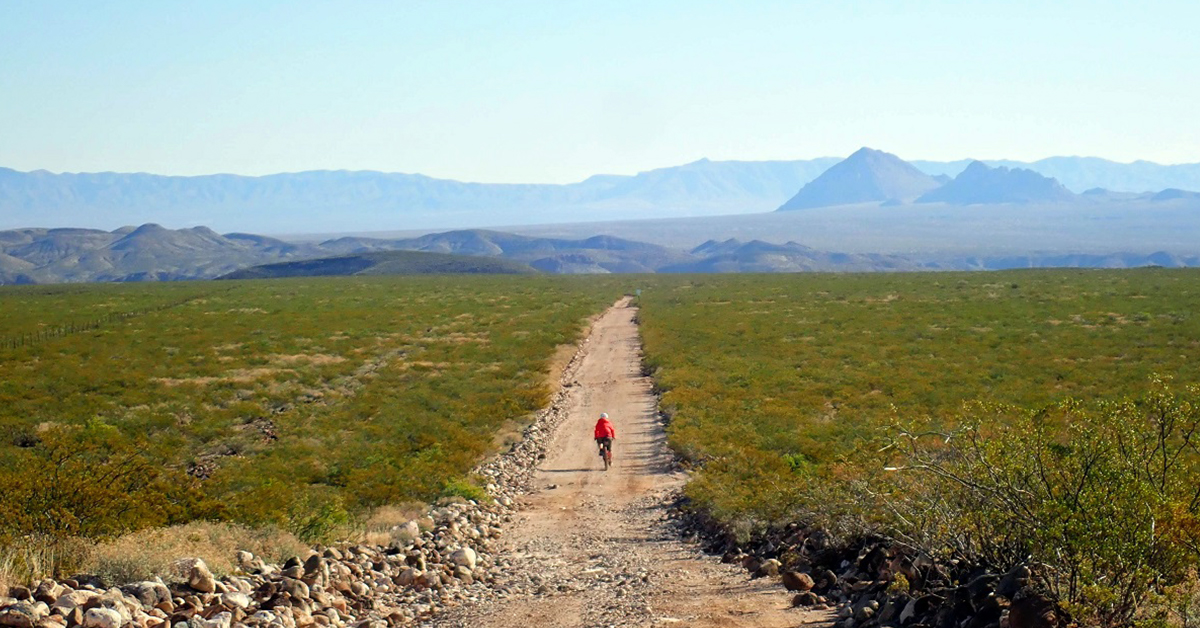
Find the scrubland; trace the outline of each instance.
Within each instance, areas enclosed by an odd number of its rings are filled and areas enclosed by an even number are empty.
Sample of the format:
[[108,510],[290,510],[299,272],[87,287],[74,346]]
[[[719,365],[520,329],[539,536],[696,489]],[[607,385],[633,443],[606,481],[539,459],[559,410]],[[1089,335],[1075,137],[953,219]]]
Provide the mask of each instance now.
[[156,550],[227,553],[236,544],[283,556],[302,543],[385,536],[390,525],[439,497],[483,498],[482,486],[467,473],[548,399],[548,372],[591,315],[637,287],[646,366],[660,393],[671,445],[693,472],[686,491],[690,504],[744,539],[797,520],[841,539],[877,537],[930,559],[1002,568],[1030,564],[1040,585],[1087,623],[1115,625],[1193,620],[1200,558],[1200,362],[1200,271],[1141,269],[1121,271],[1050,270],[972,273],[573,277],[377,277],[8,289],[0,292],[1,336],[27,338],[0,346],[0,578],[87,567],[119,576],[160,572]]
[[[588,319],[622,294],[613,280],[597,279],[444,276],[310,279],[5,289],[0,295],[4,335],[17,335],[42,326],[65,327],[65,332],[0,350],[0,544],[43,551],[7,554],[10,573],[74,569],[96,555],[76,546],[79,539],[108,541],[139,530],[204,521],[224,522],[248,529],[277,529],[309,543],[370,531],[370,516],[382,507],[453,496],[480,497],[483,489],[466,472],[496,445],[493,438],[545,403],[550,389],[546,374],[558,347],[575,342]],[[107,312],[131,313],[92,327],[77,324]]]
[[709,276],[657,283],[640,297],[646,364],[661,391],[672,445],[697,471],[687,490],[692,503],[745,537],[792,520],[819,526],[843,537],[880,536],[933,558],[964,560],[1001,567],[1034,563],[1042,585],[1091,622],[1119,624],[1144,611],[1147,593],[1183,581],[1200,556],[1200,458],[1195,443],[1200,420],[1200,365],[1195,359],[1200,341],[1200,272],[1144,269],[1125,271],[1034,271],[881,275]]

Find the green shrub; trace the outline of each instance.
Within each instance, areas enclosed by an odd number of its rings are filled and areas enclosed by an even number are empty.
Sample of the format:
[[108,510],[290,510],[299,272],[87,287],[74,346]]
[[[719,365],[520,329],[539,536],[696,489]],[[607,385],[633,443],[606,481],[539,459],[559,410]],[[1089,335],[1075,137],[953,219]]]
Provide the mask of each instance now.
[[445,483],[442,490],[442,497],[457,497],[479,503],[484,503],[490,501],[490,497],[484,489],[476,482],[467,478],[454,478]]
[[[1039,270],[989,273],[827,274],[654,277],[639,300],[647,367],[669,418],[668,441],[695,471],[685,490],[693,503],[743,537],[769,526],[795,521],[824,527],[835,537],[886,533],[897,543],[940,557],[971,555],[1001,565],[1040,557],[1044,582],[1092,623],[1129,621],[1129,608],[1143,602],[1153,574],[1165,586],[1178,577],[1181,552],[1191,545],[1191,498],[1183,482],[1157,483],[1115,463],[1086,466],[1082,462],[1121,443],[1126,461],[1153,458],[1129,449],[1155,433],[1155,426],[1133,409],[1152,407],[1150,394],[1138,404],[1112,404],[1112,400],[1141,396],[1154,372],[1171,373],[1178,382],[1200,382],[1200,361],[1193,359],[1200,330],[1198,270],[1141,269],[1122,271]],[[972,425],[983,448],[999,457],[1014,478],[1035,453],[1061,473],[1042,493],[1023,487],[1038,504],[1039,537],[1012,521],[988,491],[978,495],[934,481],[888,445],[902,420],[910,433],[957,434],[949,444],[924,436],[915,445],[935,463],[950,464]],[[1062,500],[1069,480],[1083,478],[1094,491],[1071,497],[1077,504]],[[1174,478],[1188,478],[1193,453],[1172,459]],[[1111,500],[1098,491],[1107,483],[1121,483]],[[1155,524],[1153,536],[1138,524],[1137,513]],[[1032,429],[1033,415],[1042,416],[1043,433]],[[1173,398],[1186,410],[1191,392]],[[910,473],[885,472],[887,466],[908,468]],[[1013,408],[1049,408],[1040,414]]]
[[294,504],[288,520],[288,530],[303,542],[311,544],[329,544],[350,535],[350,528],[354,520],[337,495],[323,495],[318,497],[314,495]]
[[1089,625],[1128,625],[1156,585],[1180,583],[1200,557],[1200,389],[1192,387],[1178,394],[1158,380],[1149,392],[1133,401],[1101,404],[1095,411],[1069,400],[1032,413],[1001,406],[975,406],[961,428],[947,433],[901,433],[897,470],[901,479],[879,494],[907,501],[906,516],[882,520],[888,530],[932,553],[951,548],[955,554],[985,559],[1002,567],[1023,563],[1035,565],[1034,576],[1077,617]]
[[[73,538],[111,538],[146,527],[166,525],[188,520],[203,511],[204,503],[195,481],[177,470],[163,467],[148,454],[150,447],[143,441],[123,435],[120,431],[97,418],[82,427],[53,426],[40,433],[37,444],[14,453],[12,463],[0,469],[0,521],[5,522],[0,541],[31,537],[42,538],[56,546]],[[51,557],[60,554],[54,546]],[[56,561],[55,572],[63,565]]]

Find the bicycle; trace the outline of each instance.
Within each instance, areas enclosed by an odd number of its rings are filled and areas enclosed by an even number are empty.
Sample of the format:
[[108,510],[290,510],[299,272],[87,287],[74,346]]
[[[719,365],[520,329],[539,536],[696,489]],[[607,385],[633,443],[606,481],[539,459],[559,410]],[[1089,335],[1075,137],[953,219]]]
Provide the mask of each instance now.
[[600,438],[595,440],[597,440],[599,453],[604,465],[604,470],[609,470],[612,465],[612,438]]

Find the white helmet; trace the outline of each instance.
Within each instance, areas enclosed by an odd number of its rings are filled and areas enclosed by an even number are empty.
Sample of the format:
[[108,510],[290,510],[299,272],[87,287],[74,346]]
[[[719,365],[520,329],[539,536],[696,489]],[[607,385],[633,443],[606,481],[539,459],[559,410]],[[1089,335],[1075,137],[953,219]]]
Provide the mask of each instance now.
[[609,418],[607,413],[603,413],[602,411],[599,418],[602,419],[607,419]]

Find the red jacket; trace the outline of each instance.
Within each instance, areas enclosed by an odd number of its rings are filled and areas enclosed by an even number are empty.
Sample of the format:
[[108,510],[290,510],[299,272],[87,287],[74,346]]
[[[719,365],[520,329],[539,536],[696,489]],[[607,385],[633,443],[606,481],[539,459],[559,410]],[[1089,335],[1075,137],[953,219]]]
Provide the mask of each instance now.
[[608,419],[600,418],[596,424],[594,432],[594,438],[615,438],[616,434],[612,424]]

